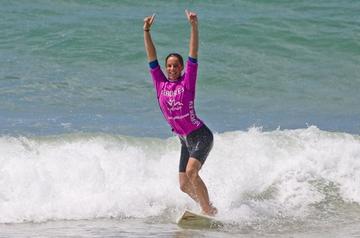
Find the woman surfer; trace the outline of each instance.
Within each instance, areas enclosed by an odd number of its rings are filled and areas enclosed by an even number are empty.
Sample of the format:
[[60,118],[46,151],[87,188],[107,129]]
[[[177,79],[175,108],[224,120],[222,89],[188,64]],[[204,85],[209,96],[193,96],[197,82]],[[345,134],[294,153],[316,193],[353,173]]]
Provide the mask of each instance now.
[[179,177],[180,189],[187,194],[194,200],[199,203],[203,213],[207,215],[213,216],[217,213],[217,209],[210,203],[207,187],[199,175],[199,171],[204,163],[213,145],[213,134],[205,124],[196,116],[194,107],[195,91],[198,63],[198,19],[196,13],[185,10],[187,18],[191,26],[190,42],[189,47],[189,56],[186,63],[185,73],[181,74],[184,67],[183,58],[178,53],[172,53],[167,56],[165,62],[167,77],[164,74],[159,65],[155,47],[151,37],[150,30],[155,18],[155,14],[144,19],[144,42],[148,60],[150,67],[150,71],[156,91],[158,102],[161,110],[166,120],[180,139],[181,145],[181,151],[179,169]]

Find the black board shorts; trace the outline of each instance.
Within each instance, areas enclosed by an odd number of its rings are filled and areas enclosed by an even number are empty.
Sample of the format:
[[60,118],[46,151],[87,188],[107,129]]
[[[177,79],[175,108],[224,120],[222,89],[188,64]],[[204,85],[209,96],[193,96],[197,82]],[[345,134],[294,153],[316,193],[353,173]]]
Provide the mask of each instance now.
[[203,165],[208,155],[212,148],[213,144],[213,135],[209,128],[205,124],[198,129],[192,132],[186,136],[179,136],[181,143],[181,150],[179,168],[179,172],[185,172],[188,161],[190,157],[195,158]]

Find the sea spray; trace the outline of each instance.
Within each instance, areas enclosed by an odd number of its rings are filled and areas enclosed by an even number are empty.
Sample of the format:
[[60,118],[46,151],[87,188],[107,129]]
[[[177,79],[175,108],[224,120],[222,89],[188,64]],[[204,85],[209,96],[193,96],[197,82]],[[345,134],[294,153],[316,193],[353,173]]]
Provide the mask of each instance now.
[[[178,189],[178,165],[180,146],[176,136],[166,139],[134,137],[104,134],[68,134],[50,137],[0,137],[0,223],[9,223],[31,221],[35,222],[64,219],[121,218],[141,218],[165,216],[174,220],[179,212],[186,207],[198,209],[196,205]],[[360,137],[355,135],[322,131],[314,126],[305,129],[264,131],[259,128],[252,128],[247,131],[233,131],[215,135],[214,147],[201,171],[201,175],[207,184],[211,199],[219,209],[219,217],[234,222],[251,222],[261,219],[275,219],[285,217],[302,220],[319,212],[322,214],[335,211],[345,204],[351,204],[357,207],[360,202],[360,189],[358,185],[360,176]]]

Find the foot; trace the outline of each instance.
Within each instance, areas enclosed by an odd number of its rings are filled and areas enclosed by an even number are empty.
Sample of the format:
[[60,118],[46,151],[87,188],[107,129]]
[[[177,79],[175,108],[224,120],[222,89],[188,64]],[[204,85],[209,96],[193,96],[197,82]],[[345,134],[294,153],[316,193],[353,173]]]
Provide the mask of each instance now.
[[204,211],[203,209],[202,214],[209,216],[215,216],[218,212],[217,208],[215,207],[211,204],[210,203],[209,209],[206,211]]

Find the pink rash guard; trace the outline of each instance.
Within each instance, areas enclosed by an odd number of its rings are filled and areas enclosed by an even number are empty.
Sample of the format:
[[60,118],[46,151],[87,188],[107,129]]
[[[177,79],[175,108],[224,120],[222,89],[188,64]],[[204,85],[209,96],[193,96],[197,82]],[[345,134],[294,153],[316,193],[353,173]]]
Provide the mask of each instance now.
[[188,59],[186,65],[185,73],[177,81],[169,81],[162,71],[159,65],[153,69],[150,70],[156,91],[159,105],[162,112],[166,120],[172,128],[178,135],[185,136],[189,134],[193,131],[201,127],[203,123],[196,115],[194,105],[196,80],[198,64],[193,62]]

